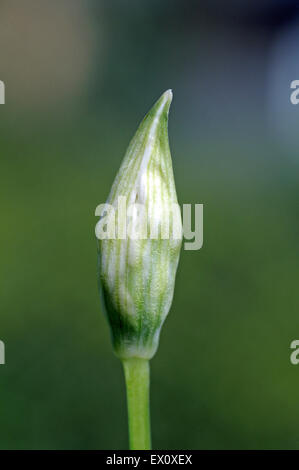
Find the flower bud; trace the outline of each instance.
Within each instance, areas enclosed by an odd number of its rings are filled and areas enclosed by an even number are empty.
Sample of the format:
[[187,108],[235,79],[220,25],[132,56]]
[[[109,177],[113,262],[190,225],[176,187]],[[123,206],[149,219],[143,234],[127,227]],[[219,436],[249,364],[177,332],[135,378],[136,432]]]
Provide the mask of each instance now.
[[[162,95],[142,121],[128,148],[111,190],[107,203],[103,207],[96,231],[99,242],[99,282],[106,314],[110,325],[115,353],[122,359],[137,357],[149,359],[154,355],[158,346],[161,327],[169,311],[172,301],[176,274],[182,239],[182,227],[180,210],[177,201],[168,137],[168,113],[173,93],[169,90]],[[106,223],[107,231],[102,230]]]

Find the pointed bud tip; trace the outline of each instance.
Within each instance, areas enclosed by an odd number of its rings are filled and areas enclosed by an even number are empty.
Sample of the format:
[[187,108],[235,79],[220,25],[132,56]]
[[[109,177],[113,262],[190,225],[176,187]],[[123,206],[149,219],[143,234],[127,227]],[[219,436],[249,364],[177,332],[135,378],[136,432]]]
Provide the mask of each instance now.
[[158,121],[162,116],[164,118],[168,114],[171,103],[172,102],[173,94],[171,89],[169,89],[164,92],[154,104],[147,114],[145,118],[149,118],[148,124],[151,125],[151,119],[156,117]]
[[163,97],[164,97],[169,101],[171,102],[173,97],[172,89],[169,89],[165,91],[163,95]]

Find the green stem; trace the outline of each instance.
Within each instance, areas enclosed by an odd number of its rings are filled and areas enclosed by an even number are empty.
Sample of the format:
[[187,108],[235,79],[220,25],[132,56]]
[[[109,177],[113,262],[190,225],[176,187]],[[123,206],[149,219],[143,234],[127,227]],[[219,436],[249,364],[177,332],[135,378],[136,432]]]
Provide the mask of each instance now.
[[150,416],[149,403],[150,373],[149,361],[141,358],[130,358],[123,361],[127,395],[129,429],[130,449],[133,450],[147,450],[151,449]]

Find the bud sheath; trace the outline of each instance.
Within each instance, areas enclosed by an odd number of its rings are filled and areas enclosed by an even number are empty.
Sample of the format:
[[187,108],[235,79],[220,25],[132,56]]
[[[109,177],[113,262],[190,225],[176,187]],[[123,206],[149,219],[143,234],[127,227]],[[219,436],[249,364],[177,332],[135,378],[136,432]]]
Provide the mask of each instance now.
[[[106,313],[110,325],[115,353],[122,359],[136,358],[149,359],[154,355],[158,346],[161,327],[171,306],[182,237],[180,212],[178,208],[168,137],[168,114],[173,92],[169,89],[160,98],[142,121],[129,146],[114,182],[107,202],[113,209],[107,220],[114,230],[107,230],[106,235],[99,240],[99,280]],[[103,226],[104,211],[99,223]],[[111,213],[114,218],[114,226],[111,220]]]

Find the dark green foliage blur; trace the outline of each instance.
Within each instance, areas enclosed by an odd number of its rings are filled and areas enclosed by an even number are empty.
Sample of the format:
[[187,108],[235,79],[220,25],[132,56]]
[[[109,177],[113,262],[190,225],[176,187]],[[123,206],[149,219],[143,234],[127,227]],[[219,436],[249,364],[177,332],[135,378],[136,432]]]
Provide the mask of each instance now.
[[[299,367],[290,364],[290,342],[299,337],[298,280],[299,276],[298,217],[299,147],[290,147],[281,141],[274,125],[267,121],[266,98],[270,83],[265,64],[268,47],[280,27],[273,22],[261,26],[250,14],[235,27],[229,14],[220,17],[203,2],[202,10],[192,1],[188,13],[179,2],[133,2],[125,8],[121,2],[87,2],[80,16],[78,35],[86,17],[92,17],[94,44],[86,81],[71,92],[69,88],[58,99],[55,88],[62,79],[54,65],[52,86],[45,87],[37,73],[33,95],[39,104],[12,99],[23,76],[14,76],[14,69],[7,60],[7,69],[0,69],[0,79],[6,83],[6,105],[0,106],[1,198],[0,338],[6,344],[6,365],[0,365],[0,449],[124,449],[128,446],[124,381],[120,362],[113,356],[108,327],[98,297],[96,274],[95,207],[105,201],[126,148],[141,119],[162,92],[171,87],[175,93],[170,115],[169,132],[179,203],[204,203],[204,247],[198,251],[182,251],[173,305],[162,332],[159,350],[151,364],[152,380],[151,394],[153,446],[159,449],[299,449],[298,415]],[[219,31],[224,38],[235,33],[235,51],[230,50],[230,38],[225,49],[226,59],[218,54]],[[50,34],[39,47],[48,49],[43,61],[51,59]],[[77,54],[68,38],[64,60]],[[245,72],[246,56],[254,69],[254,79]],[[63,2],[70,11],[82,2]],[[61,34],[61,48],[64,44],[64,34],[58,29],[55,34]],[[6,49],[5,38],[2,34],[0,47]],[[293,116],[299,124],[299,107]]]

